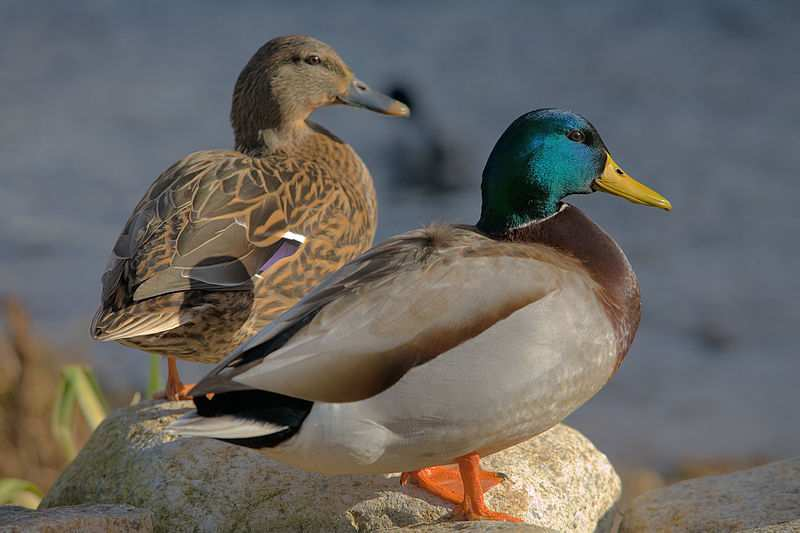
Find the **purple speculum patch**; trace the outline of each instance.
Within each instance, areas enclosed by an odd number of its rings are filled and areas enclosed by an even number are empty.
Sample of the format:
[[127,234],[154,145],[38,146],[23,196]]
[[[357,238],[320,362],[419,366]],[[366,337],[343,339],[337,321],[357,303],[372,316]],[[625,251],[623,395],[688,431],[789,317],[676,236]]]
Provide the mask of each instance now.
[[276,250],[264,264],[260,267],[259,272],[263,272],[268,269],[278,261],[284,258],[292,255],[298,250],[302,243],[292,239],[284,238]]

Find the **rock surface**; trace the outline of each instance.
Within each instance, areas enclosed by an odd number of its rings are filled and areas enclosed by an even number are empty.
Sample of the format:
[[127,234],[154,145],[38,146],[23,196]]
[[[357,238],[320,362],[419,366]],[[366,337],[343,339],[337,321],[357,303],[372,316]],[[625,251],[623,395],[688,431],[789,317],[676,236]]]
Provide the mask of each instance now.
[[[155,530],[163,532],[183,531],[289,531],[364,532],[413,527],[412,531],[445,531],[474,530],[475,525],[446,522],[451,506],[414,487],[400,488],[398,476],[327,476],[304,472],[271,460],[255,451],[210,439],[178,439],[163,432],[163,428],[192,405],[188,403],[147,403],[117,411],[101,424],[74,462],[68,467],[41,503],[42,508],[89,503],[125,503],[153,511]],[[527,442],[484,459],[484,468],[509,474],[509,479],[487,493],[487,502],[497,510],[511,513],[540,528],[508,528],[492,524],[496,531],[564,531],[585,532],[604,531],[611,527],[613,507],[620,493],[620,480],[607,458],[577,431],[561,425]]]
[[638,497],[625,510],[620,533],[635,533],[657,531],[684,532],[714,532],[742,531],[762,533],[800,531],[800,457],[726,475],[698,478],[678,483],[665,488],[648,492]]
[[456,532],[505,533],[561,533],[556,530],[535,525],[529,524],[522,524],[482,521],[484,522],[445,522],[436,524],[398,528],[393,528],[386,530],[382,530],[386,533],[451,533]]
[[14,506],[0,506],[0,533],[59,533],[64,532],[99,533],[149,533],[153,531],[152,512],[125,505],[115,505],[101,504],[99,505],[82,505],[71,507],[61,507],[45,510],[35,510]]

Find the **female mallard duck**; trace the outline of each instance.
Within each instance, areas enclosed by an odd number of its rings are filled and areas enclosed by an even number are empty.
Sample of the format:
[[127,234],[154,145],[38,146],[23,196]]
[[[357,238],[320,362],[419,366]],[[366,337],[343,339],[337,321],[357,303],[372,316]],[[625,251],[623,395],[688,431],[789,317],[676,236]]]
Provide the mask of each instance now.
[[[641,204],[670,209],[668,200],[630,177],[614,162],[595,128],[580,115],[548,108],[521,116],[507,129],[494,148],[483,173],[481,217],[476,226],[434,226],[400,235],[379,245],[332,274],[293,307],[221,362],[192,392],[197,410],[174,422],[169,430],[182,435],[211,437],[262,450],[267,455],[305,469],[328,473],[380,473],[404,471],[403,481],[410,479],[442,498],[458,503],[456,512],[463,517],[515,520],[484,506],[483,490],[499,481],[498,475],[480,470],[479,459],[548,430],[599,391],[618,368],[631,343],[639,323],[639,291],[636,277],[619,246],[575,207],[561,202],[565,196],[602,190]],[[439,465],[456,462],[462,483],[452,483],[454,471]]]
[[133,212],[114,247],[111,260],[102,280],[102,302],[90,329],[94,339],[112,340],[150,352],[169,355],[169,373],[165,397],[176,400],[191,387],[180,384],[175,357],[198,362],[216,362],[294,303],[326,274],[334,271],[371,246],[376,226],[376,200],[370,172],[352,148],[307,118],[318,107],[340,103],[397,116],[409,115],[407,106],[372,90],[359,80],[331,47],[308,36],[287,36],[271,40],[258,50],[241,72],[234,91],[231,115],[236,149],[196,152],[177,162],[157,178]]

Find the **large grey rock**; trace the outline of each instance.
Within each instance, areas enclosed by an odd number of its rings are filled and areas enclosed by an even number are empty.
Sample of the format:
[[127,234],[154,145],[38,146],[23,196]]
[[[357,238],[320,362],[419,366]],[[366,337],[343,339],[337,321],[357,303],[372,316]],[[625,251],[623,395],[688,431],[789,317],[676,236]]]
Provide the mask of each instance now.
[[633,533],[657,531],[684,532],[715,532],[742,531],[762,533],[800,531],[800,457],[726,475],[698,478],[678,483],[665,488],[651,491],[639,496],[625,510],[620,532]]
[[65,533],[70,532],[93,533],[149,533],[153,531],[152,512],[127,505],[115,505],[101,504],[99,505],[82,505],[71,507],[61,507],[45,510],[35,510],[14,506],[0,506],[0,533]]
[[[152,510],[156,531],[324,531],[329,532],[376,531],[396,527],[418,527],[417,531],[454,531],[475,525],[457,525],[446,521],[452,507],[414,487],[400,488],[398,476],[328,476],[304,472],[268,459],[255,451],[210,439],[178,439],[163,432],[165,426],[192,405],[187,403],[147,403],[115,412],[100,425],[76,459],[65,471],[42,502],[42,508],[83,503],[125,503]],[[498,510],[516,515],[541,528],[518,531],[542,531],[541,527],[562,531],[591,532],[601,520],[601,529],[610,527],[613,506],[620,494],[620,480],[606,457],[578,432],[565,426],[558,426],[536,438],[483,460],[485,468],[507,473],[511,478],[487,493],[487,502]]]

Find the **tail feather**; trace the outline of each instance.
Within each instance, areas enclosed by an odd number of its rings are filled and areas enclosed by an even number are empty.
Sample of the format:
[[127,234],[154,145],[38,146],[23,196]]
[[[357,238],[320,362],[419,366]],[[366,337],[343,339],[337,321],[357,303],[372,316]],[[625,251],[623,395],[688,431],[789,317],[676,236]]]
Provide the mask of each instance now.
[[188,322],[188,318],[172,313],[156,313],[150,315],[122,317],[114,317],[110,320],[104,321],[101,316],[92,323],[91,332],[94,339],[104,341],[110,341],[148,335],[153,335],[174,329]]
[[167,432],[181,436],[206,437],[221,439],[243,439],[266,436],[286,430],[289,426],[282,426],[261,421],[249,420],[230,415],[210,417],[202,417],[195,412],[191,412],[184,415],[166,428]]
[[194,396],[196,410],[184,415],[166,428],[169,433],[185,436],[197,436],[214,438],[250,448],[261,449],[276,446],[293,436],[300,428],[305,418],[311,410],[313,403],[308,401],[289,397],[266,391],[248,389],[219,393],[215,393],[210,399],[207,395]]

